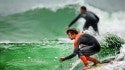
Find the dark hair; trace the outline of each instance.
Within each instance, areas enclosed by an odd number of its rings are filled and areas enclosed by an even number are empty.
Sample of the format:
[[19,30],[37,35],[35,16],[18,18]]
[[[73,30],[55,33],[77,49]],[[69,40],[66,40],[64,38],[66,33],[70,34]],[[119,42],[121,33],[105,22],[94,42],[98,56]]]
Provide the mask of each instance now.
[[85,6],[81,6],[82,11],[83,10],[87,10]]
[[73,29],[69,29],[65,32],[68,34],[69,33],[74,34],[78,34],[78,31],[76,29],[72,28]]

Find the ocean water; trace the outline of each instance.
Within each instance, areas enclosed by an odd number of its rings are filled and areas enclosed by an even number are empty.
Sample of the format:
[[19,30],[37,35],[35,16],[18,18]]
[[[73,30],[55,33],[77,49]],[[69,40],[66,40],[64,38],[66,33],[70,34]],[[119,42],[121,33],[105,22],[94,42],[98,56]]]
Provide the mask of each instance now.
[[[80,61],[78,61],[78,57],[76,57],[70,60],[68,60],[64,62],[60,62],[59,59],[59,58],[67,55],[71,53],[73,53],[71,52],[73,51],[68,49],[73,49],[72,44],[73,43],[61,43],[57,41],[47,41],[49,42],[39,43],[4,43],[0,44],[0,69],[3,70],[81,70],[83,67],[84,66],[82,62]],[[102,49],[100,53],[99,53],[92,57],[98,58],[99,60],[103,60],[110,57],[115,57],[118,51],[118,49],[116,48],[105,48],[102,44]],[[78,64],[75,63],[79,62],[78,63]]]
[[[68,24],[75,14],[75,9],[66,7],[67,8],[61,9],[57,10],[59,11],[54,12],[48,9],[44,8],[43,9],[37,8],[36,9],[27,11],[22,13],[18,13],[13,15],[8,15],[4,17],[1,17],[0,23],[1,29],[0,27],[1,33],[1,38],[0,40],[2,41],[19,42],[33,42],[31,41],[37,42],[48,38],[49,40],[53,40],[58,38],[60,37],[64,37],[65,35],[65,27],[67,26],[67,22]],[[70,15],[72,16],[69,16]]]
[[[56,42],[51,42],[51,43],[50,45],[50,41],[48,45],[48,43],[45,44],[41,43],[22,43],[16,44],[18,43],[5,44],[1,44],[1,46],[9,46],[9,48],[8,49],[4,49],[1,53],[0,51],[1,55],[0,56],[1,56],[0,61],[0,69],[3,70],[65,70],[65,69],[70,67],[71,65],[70,66],[71,61],[65,62],[67,63],[62,64],[59,60],[60,57],[66,55],[66,52],[70,52],[66,49],[70,49],[70,47],[66,48],[69,44],[60,44]],[[66,65],[68,64],[69,66]]]
[[[94,1],[88,0],[76,0],[78,1],[72,0],[51,0],[53,1],[47,0],[15,0],[11,1],[5,0],[0,0],[0,70],[80,70],[83,66],[83,64],[78,60],[78,56],[70,60],[68,60],[64,62],[63,63],[59,61],[59,58],[67,55],[71,53],[73,48],[72,41],[68,40],[65,31],[65,27],[76,17],[79,12],[79,7],[83,5],[85,5],[88,9],[88,10],[92,11],[100,17],[99,28],[100,36],[95,37],[100,41],[102,48],[101,52],[92,57],[94,57],[100,60],[108,59],[109,58],[118,56],[122,58],[124,57],[124,53],[122,52],[118,52],[122,49],[116,47],[125,47],[120,45],[125,43],[118,42],[122,40],[118,40],[117,41],[117,36],[124,40],[125,38],[125,19],[125,14],[124,1],[122,0],[116,1],[118,0],[92,0]],[[114,62],[118,64],[108,65],[101,69],[108,70],[124,70],[124,66],[125,62],[124,60],[120,61]],[[82,28],[85,20],[81,18],[72,26],[78,29],[79,31],[83,31]],[[107,34],[107,32],[115,35],[116,37],[113,37],[113,40],[109,37],[105,37]],[[92,28],[90,27],[88,31],[89,34],[92,34],[93,32]],[[112,45],[110,46],[115,46],[115,48],[109,48],[110,43]],[[106,39],[111,40],[113,41],[108,41],[104,40]],[[119,54],[121,55],[116,55]]]

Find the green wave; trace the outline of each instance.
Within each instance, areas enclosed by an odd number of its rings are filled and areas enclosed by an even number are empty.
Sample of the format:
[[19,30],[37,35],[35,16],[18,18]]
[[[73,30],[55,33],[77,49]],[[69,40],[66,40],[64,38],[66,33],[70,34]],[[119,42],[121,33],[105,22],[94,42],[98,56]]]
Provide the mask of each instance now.
[[15,14],[2,17],[1,16],[0,23],[0,32],[1,38],[0,40],[4,40],[15,41],[13,42],[18,41],[22,41],[20,40],[29,41],[35,40],[39,41],[47,38],[50,39],[55,39],[60,37],[64,37],[65,35],[65,28],[70,22],[74,17],[75,15],[75,8],[71,7],[67,7],[59,9],[57,11],[53,11],[49,9],[45,8],[39,9],[41,8],[38,8],[24,12]]

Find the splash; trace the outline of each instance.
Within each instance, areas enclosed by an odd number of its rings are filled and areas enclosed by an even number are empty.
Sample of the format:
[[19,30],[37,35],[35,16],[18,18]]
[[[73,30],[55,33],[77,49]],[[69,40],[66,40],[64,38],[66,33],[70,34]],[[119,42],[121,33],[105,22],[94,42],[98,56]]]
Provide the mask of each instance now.
[[120,54],[118,54],[114,61],[111,62],[114,62],[110,64],[110,63],[107,65],[101,68],[100,70],[124,70],[125,68],[125,50],[124,52],[125,48],[125,44],[121,47],[120,52]]

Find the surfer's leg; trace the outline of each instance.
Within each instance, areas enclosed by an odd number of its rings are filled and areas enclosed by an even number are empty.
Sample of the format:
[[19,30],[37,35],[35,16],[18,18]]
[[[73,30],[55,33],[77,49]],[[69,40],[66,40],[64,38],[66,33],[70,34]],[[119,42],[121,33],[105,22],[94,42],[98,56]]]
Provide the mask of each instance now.
[[98,24],[95,22],[91,24],[92,27],[96,33],[98,33],[99,36]]
[[83,29],[84,31],[88,29],[90,25],[89,21],[86,21],[83,27]]
[[86,58],[84,55],[80,55],[82,56],[79,56],[83,63],[84,63],[85,67],[82,69],[85,70],[90,68],[90,67]]
[[93,66],[94,66],[99,63],[100,63],[100,61],[92,57],[88,56],[86,56],[86,59],[93,62],[94,63]]
[[85,56],[81,55],[80,58],[86,67],[88,64],[88,62]]
[[88,46],[86,47],[80,48],[80,52],[82,55],[89,56],[94,54],[97,53],[93,51],[93,46]]
[[87,60],[92,61],[94,64],[95,65],[100,62],[96,59],[89,56],[96,54],[94,53],[98,53],[95,51],[93,51],[93,47],[95,46],[86,46],[88,47],[84,47],[83,49],[79,49],[81,50],[80,54],[81,53],[85,56]]

